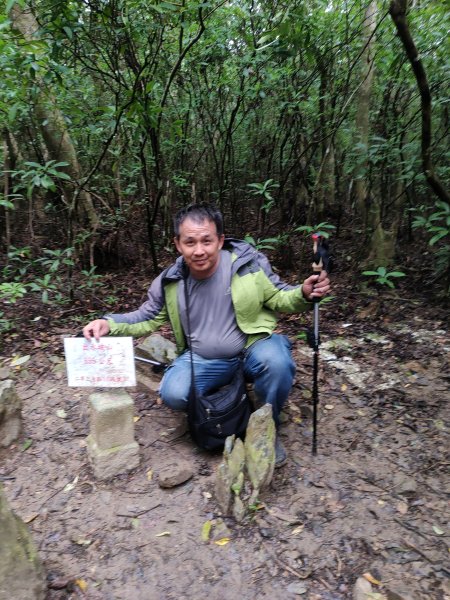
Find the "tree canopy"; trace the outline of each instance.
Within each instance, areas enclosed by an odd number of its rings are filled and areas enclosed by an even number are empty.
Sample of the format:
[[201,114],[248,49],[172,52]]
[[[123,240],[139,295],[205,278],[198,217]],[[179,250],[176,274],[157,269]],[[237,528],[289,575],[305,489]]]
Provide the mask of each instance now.
[[[444,3],[434,0],[395,1],[369,0],[212,1],[108,0],[7,0],[0,15],[0,117],[3,135],[3,189],[0,199],[0,227],[2,250],[7,266],[21,249],[35,258],[43,256],[39,248],[66,253],[71,269],[91,269],[133,260],[139,255],[149,256],[154,273],[161,268],[162,255],[171,237],[171,215],[176,208],[189,202],[206,200],[218,203],[227,217],[228,230],[239,236],[250,235],[262,248],[266,239],[292,264],[290,249],[304,227],[331,222],[339,231],[350,221],[365,245],[359,263],[374,268],[395,265],[399,239],[412,239],[412,224],[437,254],[441,272],[450,275],[448,180],[448,15]],[[426,77],[426,100],[407,46],[394,17],[400,15],[417,52],[415,60]],[[11,268],[4,275],[10,283],[19,272]]]

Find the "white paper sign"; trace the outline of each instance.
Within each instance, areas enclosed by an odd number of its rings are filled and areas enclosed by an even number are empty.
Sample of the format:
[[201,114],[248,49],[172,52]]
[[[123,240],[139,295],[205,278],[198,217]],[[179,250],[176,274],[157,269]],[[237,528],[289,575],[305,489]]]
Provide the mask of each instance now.
[[103,337],[97,342],[94,338],[90,341],[80,337],[78,338],[64,338],[64,344],[69,387],[127,387],[136,385],[135,369],[133,345],[131,337]]

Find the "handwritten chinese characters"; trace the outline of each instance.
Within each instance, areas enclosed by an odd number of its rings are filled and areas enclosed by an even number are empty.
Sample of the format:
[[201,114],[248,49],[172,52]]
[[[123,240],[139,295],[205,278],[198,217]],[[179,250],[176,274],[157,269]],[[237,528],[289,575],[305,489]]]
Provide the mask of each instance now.
[[83,338],[65,338],[64,343],[68,380],[68,386],[73,387],[127,387],[136,385],[132,337],[119,337],[117,338],[102,338],[97,342],[96,340],[88,341]]

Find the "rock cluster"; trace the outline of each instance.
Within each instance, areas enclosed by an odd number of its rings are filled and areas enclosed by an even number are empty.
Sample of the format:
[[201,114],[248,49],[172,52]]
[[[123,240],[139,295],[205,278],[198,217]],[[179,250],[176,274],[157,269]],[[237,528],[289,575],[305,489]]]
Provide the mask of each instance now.
[[[238,522],[244,518],[250,505],[254,504],[258,499],[260,491],[268,487],[272,479],[275,463],[275,427],[272,416],[272,408],[269,403],[252,413],[246,432],[245,443],[233,436],[227,438],[223,454],[223,460],[217,469],[215,491],[216,499],[224,515],[233,515]],[[251,493],[245,496],[246,486],[251,488]]]

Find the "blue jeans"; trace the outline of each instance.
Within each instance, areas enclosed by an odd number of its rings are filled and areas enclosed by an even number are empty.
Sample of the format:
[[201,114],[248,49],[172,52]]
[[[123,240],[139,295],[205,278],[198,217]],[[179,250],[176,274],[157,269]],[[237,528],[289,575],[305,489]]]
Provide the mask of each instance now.
[[[259,403],[263,404],[268,403],[272,405],[275,424],[279,426],[279,414],[291,390],[295,372],[295,364],[291,355],[291,343],[285,335],[273,334],[268,337],[258,341],[245,350],[243,358],[238,357],[227,359],[206,359],[194,353],[193,357],[194,365],[195,387],[200,394],[216,389],[230,382],[242,359],[245,378],[254,384],[254,391]],[[164,403],[174,410],[186,410],[191,383],[191,371],[190,352],[186,351],[176,359],[167,369],[160,386],[160,394]]]

